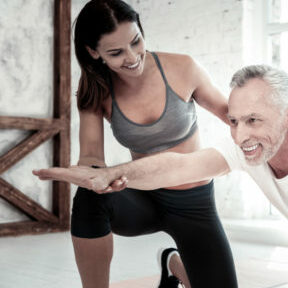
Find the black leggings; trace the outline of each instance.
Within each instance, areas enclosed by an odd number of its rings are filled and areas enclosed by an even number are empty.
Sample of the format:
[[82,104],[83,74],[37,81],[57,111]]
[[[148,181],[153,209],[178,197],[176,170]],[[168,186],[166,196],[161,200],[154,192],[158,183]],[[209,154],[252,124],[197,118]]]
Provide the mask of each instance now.
[[79,188],[74,198],[71,228],[71,232],[73,236],[84,238],[95,238],[107,235],[111,232],[125,236],[134,236],[164,231],[170,235],[175,241],[190,281],[192,288],[237,288],[237,283],[235,269],[230,247],[216,211],[214,197],[213,181],[206,185],[185,190],[179,190],[159,189],[151,191],[142,191],[128,188],[122,191],[101,195],[83,188]]

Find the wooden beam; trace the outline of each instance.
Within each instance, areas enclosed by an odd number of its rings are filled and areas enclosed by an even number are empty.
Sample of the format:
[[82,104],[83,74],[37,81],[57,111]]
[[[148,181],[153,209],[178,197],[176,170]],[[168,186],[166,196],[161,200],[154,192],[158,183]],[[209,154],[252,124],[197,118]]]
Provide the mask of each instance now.
[[58,118],[63,119],[70,121],[71,78],[71,66],[70,62],[71,52],[70,54],[71,46],[71,0],[59,0],[55,1],[54,20],[54,118]]
[[[70,75],[71,71],[70,63],[71,29],[71,0],[60,0],[55,2],[54,23],[54,44],[55,42],[54,51],[54,117],[70,123],[70,117],[71,79]],[[53,182],[53,213],[58,216],[62,224],[69,228],[70,224],[70,186],[68,183],[60,182]],[[54,157],[53,162],[54,166],[66,167],[70,165],[70,130],[68,124],[66,129],[60,132],[54,139]]]
[[68,230],[64,227],[58,224],[53,224],[49,222],[27,221],[22,221],[20,222],[8,223],[0,224],[0,237],[5,236],[17,236],[31,234],[36,234],[47,233],[64,231]]
[[66,129],[66,123],[63,121],[59,119],[39,119],[27,117],[16,117],[4,116],[0,116],[0,129],[10,129],[31,130],[47,130],[51,129],[54,130],[58,130],[60,131]]
[[39,221],[45,221],[49,222],[56,223],[58,222],[58,218],[54,215],[45,209],[36,202],[28,197],[23,193],[10,184],[0,177],[0,196],[4,198],[6,200],[11,204],[15,206],[29,217],[31,217]]
[[1,174],[7,170],[12,166],[23,158],[33,150],[41,144],[59,132],[58,128],[57,130],[46,130],[37,132],[28,137],[16,146],[2,156],[0,158],[0,174]]

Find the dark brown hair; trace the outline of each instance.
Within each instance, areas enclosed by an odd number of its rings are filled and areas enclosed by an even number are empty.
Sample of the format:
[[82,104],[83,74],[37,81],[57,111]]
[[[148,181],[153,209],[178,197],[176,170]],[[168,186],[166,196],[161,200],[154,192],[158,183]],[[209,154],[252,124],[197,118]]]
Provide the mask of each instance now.
[[144,36],[138,13],[130,6],[122,0],[91,0],[83,7],[75,21],[74,40],[76,57],[81,68],[81,74],[77,94],[77,104],[79,110],[86,110],[97,111],[100,107],[102,102],[109,94],[108,82],[109,80],[109,70],[100,58],[96,60],[91,57],[86,48],[86,46],[94,50],[97,49],[98,43],[102,35],[110,33],[115,31],[118,24],[125,22],[136,22],[143,36]]

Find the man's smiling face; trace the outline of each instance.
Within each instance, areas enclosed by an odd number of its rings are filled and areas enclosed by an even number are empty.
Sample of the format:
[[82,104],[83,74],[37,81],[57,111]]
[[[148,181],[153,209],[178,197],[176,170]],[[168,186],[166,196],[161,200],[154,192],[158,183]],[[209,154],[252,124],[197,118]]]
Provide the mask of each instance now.
[[271,97],[272,91],[271,87],[263,80],[256,78],[252,78],[242,87],[236,87],[232,89],[229,99],[229,108],[228,117],[230,121],[230,127],[231,135],[235,143],[240,147],[244,154],[247,162],[251,165],[258,165],[271,159],[277,152],[284,140],[287,130],[287,121],[285,115],[280,114],[280,109]]

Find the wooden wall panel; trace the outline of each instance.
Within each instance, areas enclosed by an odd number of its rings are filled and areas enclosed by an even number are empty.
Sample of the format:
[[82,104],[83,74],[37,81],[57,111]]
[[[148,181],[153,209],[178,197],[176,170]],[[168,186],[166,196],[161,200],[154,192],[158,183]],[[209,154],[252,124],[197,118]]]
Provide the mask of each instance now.
[[26,234],[33,234],[55,232],[68,230],[70,221],[70,185],[66,183],[53,182],[53,212],[48,211],[40,205],[7,182],[1,178],[1,174],[11,168],[11,167],[44,142],[52,138],[53,140],[53,165],[65,167],[70,166],[70,110],[71,78],[70,56],[71,44],[70,38],[71,32],[71,0],[55,0],[54,5],[54,103],[54,114],[52,119],[39,119],[27,117],[0,116],[0,129],[13,129],[32,130],[32,134],[0,157],[0,196],[28,216],[31,220],[12,223],[4,223],[0,224],[0,236],[14,236]]

